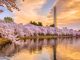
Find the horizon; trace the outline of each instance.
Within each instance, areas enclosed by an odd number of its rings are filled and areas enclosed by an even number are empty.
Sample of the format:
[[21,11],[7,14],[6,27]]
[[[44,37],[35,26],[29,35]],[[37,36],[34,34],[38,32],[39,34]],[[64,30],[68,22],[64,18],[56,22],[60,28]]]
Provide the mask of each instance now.
[[[0,6],[0,10],[3,10],[5,12],[0,13],[0,19],[2,19],[6,16],[8,16],[13,17],[15,22],[17,23],[21,23],[26,24],[30,22],[30,21],[34,21],[38,22],[38,21],[43,23],[45,25],[49,25],[53,23],[53,17],[49,18],[47,16],[51,15],[50,12],[51,7],[52,8],[54,1],[55,0],[33,0],[35,1],[28,0],[24,1],[26,2],[21,2],[21,0],[20,0],[16,2],[20,2],[18,4],[18,6],[20,9],[20,11],[13,10],[15,11],[12,12],[8,11],[5,7]],[[66,1],[62,0],[58,0],[60,1],[57,3],[57,25],[59,28],[66,27],[73,29],[79,29],[80,27],[80,13],[79,15],[80,11],[80,7],[79,9],[80,5],[79,3],[80,1],[78,0],[72,0],[74,1],[70,0],[64,0]]]
[[[13,23],[20,24],[24,26],[30,24],[35,26],[39,26],[31,23],[32,22],[34,22],[38,24],[39,23],[34,21],[30,21],[30,22],[25,24],[21,23],[17,23],[13,21]],[[70,27],[65,26],[63,27],[57,27],[58,29],[62,29],[67,28],[65,29],[70,29],[74,30],[79,31],[80,29],[74,29]],[[46,26],[41,23],[43,22],[39,22],[43,25],[40,27],[51,27],[53,26],[47,25]],[[2,21],[6,23],[4,20],[4,19],[0,21],[2,22]],[[54,26],[52,27],[54,28]],[[11,17],[10,16],[10,18],[11,18]],[[10,23],[10,22],[9,21],[9,23]],[[52,24],[51,23],[51,25],[52,25]]]

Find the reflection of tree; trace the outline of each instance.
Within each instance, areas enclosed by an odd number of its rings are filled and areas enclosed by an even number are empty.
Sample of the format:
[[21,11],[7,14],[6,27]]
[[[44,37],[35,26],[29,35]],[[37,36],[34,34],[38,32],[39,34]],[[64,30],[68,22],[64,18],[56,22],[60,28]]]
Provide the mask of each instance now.
[[[0,5],[4,7],[8,7],[6,8],[12,12],[12,9],[17,9],[19,12],[19,9],[16,4],[16,0],[0,0]],[[23,1],[25,0],[21,0]]]

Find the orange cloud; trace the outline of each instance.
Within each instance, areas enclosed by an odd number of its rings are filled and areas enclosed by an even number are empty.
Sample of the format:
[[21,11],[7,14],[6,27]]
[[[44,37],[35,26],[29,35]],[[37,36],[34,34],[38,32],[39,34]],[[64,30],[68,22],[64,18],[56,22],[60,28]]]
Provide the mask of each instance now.
[[[37,19],[39,15],[37,14],[39,13],[37,13],[39,9],[43,6],[44,3],[46,3],[46,0],[25,0],[23,3],[22,0],[18,0],[17,2],[18,4],[19,9],[20,7],[20,11],[14,11],[15,17],[16,22],[21,21],[23,23],[27,23],[30,19],[35,20]],[[24,22],[24,20],[25,20],[25,21]]]
[[57,7],[58,11],[57,9],[57,15],[58,25],[62,26],[65,25],[63,26],[75,25],[80,23],[80,0],[59,0],[58,5],[57,3]]
[[[48,18],[47,16],[42,16],[38,15],[38,12],[41,8],[46,2],[48,0],[25,0],[25,2],[21,2],[21,0],[16,1],[19,2],[18,5],[21,11],[17,12],[18,11],[14,11],[14,13],[16,17],[15,16],[15,21],[19,23],[25,23],[25,24],[32,20],[33,21],[39,21],[43,23],[45,25],[49,25],[53,23],[53,18],[52,17]],[[60,26],[64,26],[75,25],[80,23],[80,0],[59,0],[57,4],[57,25]]]

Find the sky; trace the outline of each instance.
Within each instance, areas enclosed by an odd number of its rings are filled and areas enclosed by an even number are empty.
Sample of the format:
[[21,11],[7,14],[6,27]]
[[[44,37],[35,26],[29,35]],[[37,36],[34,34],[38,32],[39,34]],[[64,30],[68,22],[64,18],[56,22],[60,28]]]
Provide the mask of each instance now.
[[5,8],[1,6],[0,5],[0,10],[4,12],[0,12],[0,19],[2,19],[7,16],[13,17],[13,14],[8,10],[6,9],[8,8]]
[[80,0],[59,0],[58,4],[57,2],[57,7],[58,13],[57,11],[58,15],[58,26],[67,26],[69,28],[80,29]]
[[[19,6],[20,11],[14,10],[12,13],[5,8],[1,6],[0,5],[0,9],[4,11],[3,13],[0,13],[0,17],[1,19],[5,16],[9,16],[13,17],[16,23],[21,23],[25,24],[31,22],[29,21],[34,21],[38,22],[39,21],[43,23],[45,25],[49,25],[53,23],[53,16],[50,14],[52,13],[50,13],[54,3],[55,3],[56,0],[25,0],[23,3],[22,0],[17,0],[17,3],[16,1],[18,8]],[[76,29],[80,29],[80,0],[58,0],[57,5],[56,3],[57,11],[57,26],[61,28],[64,27],[66,27]],[[47,17],[50,16],[52,17]]]

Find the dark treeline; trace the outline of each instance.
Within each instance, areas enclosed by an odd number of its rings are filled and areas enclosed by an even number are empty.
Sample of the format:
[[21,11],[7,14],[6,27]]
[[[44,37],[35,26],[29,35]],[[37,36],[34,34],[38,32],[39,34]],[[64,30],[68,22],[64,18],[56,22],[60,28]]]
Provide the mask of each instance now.
[[[7,23],[15,22],[13,21],[15,20],[11,17],[4,17],[4,21]],[[43,26],[42,22],[40,22],[30,21],[30,25],[31,24],[38,26]],[[47,25],[50,27],[54,27],[54,24],[50,24],[52,25]]]
[[[43,26],[42,22],[38,22],[32,21],[29,23],[37,26]],[[54,27],[54,24],[52,24],[48,26],[53,27]]]
[[42,26],[44,25],[40,22],[36,23],[38,22],[32,21],[29,23],[37,26]]

